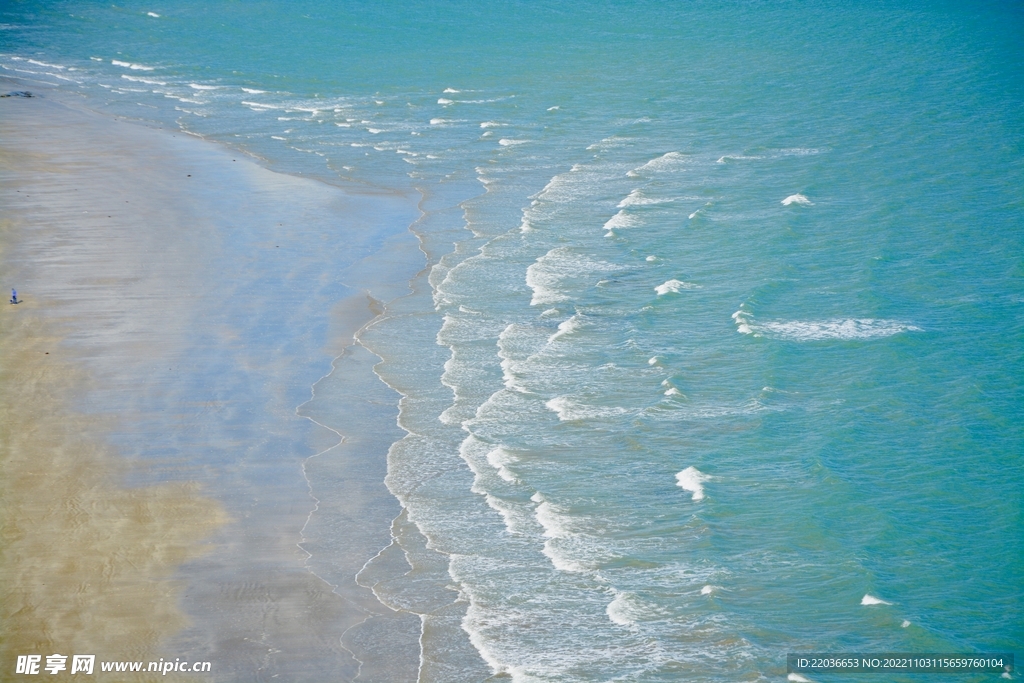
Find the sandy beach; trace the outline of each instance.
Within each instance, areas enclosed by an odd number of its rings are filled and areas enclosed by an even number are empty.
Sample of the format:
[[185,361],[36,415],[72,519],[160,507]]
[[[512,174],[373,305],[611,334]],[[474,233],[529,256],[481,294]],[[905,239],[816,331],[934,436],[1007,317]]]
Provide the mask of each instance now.
[[[94,680],[90,674],[46,672],[47,659],[95,654],[99,683],[176,680],[200,683],[714,683],[845,680],[899,661],[898,682],[1018,680],[1024,614],[1024,5],[1020,3],[515,2],[64,2],[0,1],[0,681]],[[802,666],[814,653],[867,666]]]
[[[423,255],[407,227],[418,215],[414,198],[332,186],[269,171],[237,152],[181,133],[100,115],[43,88],[33,97],[0,99],[0,200],[5,208],[0,230],[3,286],[17,289],[22,303],[0,309],[0,443],[3,533],[0,635],[5,663],[22,654],[95,654],[98,660],[186,659],[213,663],[206,680],[310,680],[341,679],[398,680],[417,668],[419,619],[391,612],[353,579],[363,565],[390,542],[390,526],[401,509],[384,486],[387,447],[397,437],[395,395],[371,373],[376,357],[353,343],[353,335],[380,312],[382,303],[407,293],[407,282],[423,265]],[[317,553],[316,511],[351,528],[329,578],[309,562]],[[306,479],[309,466],[346,493],[339,499],[322,501]],[[28,87],[5,81],[5,91]]]

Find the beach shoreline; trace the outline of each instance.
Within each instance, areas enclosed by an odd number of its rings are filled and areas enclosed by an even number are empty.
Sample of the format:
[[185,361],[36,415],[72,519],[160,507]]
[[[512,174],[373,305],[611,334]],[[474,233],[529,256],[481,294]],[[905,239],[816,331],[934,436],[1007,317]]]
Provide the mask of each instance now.
[[[391,541],[390,526],[400,507],[384,486],[387,447],[400,433],[394,425],[397,398],[372,373],[376,358],[354,343],[355,333],[380,313],[382,303],[404,293],[424,259],[408,227],[419,215],[410,197],[340,188],[270,172],[230,149],[187,135],[103,116],[54,91],[5,80],[4,88],[37,91],[39,97],[2,99],[3,202],[8,209],[1,237],[4,286],[17,287],[23,303],[4,309],[4,467],[7,481],[49,452],[66,456],[46,463],[58,481],[86,466],[93,509],[91,533],[117,547],[94,542],[96,558],[124,555],[129,563],[113,573],[157,592],[151,607],[124,608],[124,589],[107,582],[91,582],[76,568],[47,583],[55,557],[47,539],[60,539],[72,554],[85,537],[75,515],[56,516],[53,509],[83,497],[69,491],[40,508],[5,490],[4,526],[34,540],[23,548],[8,545],[2,568],[6,593],[32,595],[38,619],[33,623],[5,620],[7,648],[94,648],[99,659],[183,658],[213,663],[213,680],[252,680],[284,675],[286,680],[321,680],[325,670],[348,680],[374,664],[342,642],[342,635],[371,616],[391,613],[354,579],[360,567]],[[345,491],[344,513],[355,522],[347,548],[331,547],[333,564],[354,566],[346,582],[318,578],[309,562],[322,550],[308,520],[322,505],[307,474],[308,464],[327,465]],[[388,646],[390,667],[403,670],[418,664],[418,635],[401,626]],[[34,442],[26,411],[75,428],[63,443]],[[147,514],[134,532],[107,536],[106,529],[126,515],[112,502],[121,499],[145,502]],[[91,641],[76,640],[76,627],[54,630],[53,623],[78,624],[91,617]],[[64,597],[87,583],[95,598],[67,607]],[[335,375],[328,407],[309,388]],[[120,616],[101,616],[104,599],[122,605]],[[346,414],[361,416],[362,423],[333,424]],[[87,467],[75,453],[96,453]],[[102,638],[132,620],[120,637]],[[136,571],[140,553],[151,561]]]
[[1012,4],[828,3],[436,3],[51,3],[27,0],[0,4],[0,132],[0,289],[14,286],[25,303],[3,306],[0,327],[0,501],[23,514],[0,539],[1,620],[23,636],[0,662],[0,680],[19,679],[12,657],[90,647],[106,662],[151,657],[212,664],[198,681],[424,683],[784,680],[787,652],[1008,654],[1024,642],[1024,266],[1024,77],[1020,10]]

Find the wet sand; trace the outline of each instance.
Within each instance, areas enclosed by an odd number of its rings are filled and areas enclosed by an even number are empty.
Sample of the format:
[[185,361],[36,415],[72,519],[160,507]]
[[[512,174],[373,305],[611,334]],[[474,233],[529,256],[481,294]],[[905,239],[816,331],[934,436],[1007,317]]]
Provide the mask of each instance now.
[[[390,524],[401,510],[383,485],[388,445],[397,437],[395,397],[371,372],[376,358],[351,342],[356,331],[376,315],[382,302],[401,295],[424,260],[407,227],[418,216],[411,198],[352,191],[270,172],[233,151],[182,134],[103,117],[43,90],[41,97],[0,99],[0,197],[6,210],[0,228],[1,285],[17,287],[24,304],[5,306],[0,317],[0,438],[3,544],[0,559],[0,651],[5,668],[17,654],[88,653],[107,660],[176,658],[213,662],[212,680],[402,680],[415,671],[419,620],[391,612],[354,579],[365,562],[390,543]],[[316,506],[352,527],[342,533],[317,522]]]
[[93,418],[73,409],[66,398],[86,385],[89,379],[62,355],[58,338],[33,305],[27,303],[2,309],[0,316],[0,424],[4,425],[0,453],[2,460],[3,549],[0,553],[0,617],[4,668],[22,654],[97,654],[149,661],[160,642],[187,624],[178,604],[179,583],[173,579],[174,570],[184,561],[201,553],[212,531],[227,520],[222,507],[192,483],[182,482],[134,488],[125,487],[126,464],[103,442],[92,437],[100,427]]

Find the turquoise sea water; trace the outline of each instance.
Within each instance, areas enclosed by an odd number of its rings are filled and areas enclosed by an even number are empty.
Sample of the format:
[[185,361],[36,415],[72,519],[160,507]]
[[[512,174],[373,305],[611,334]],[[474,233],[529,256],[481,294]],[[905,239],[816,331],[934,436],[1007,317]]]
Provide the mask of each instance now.
[[482,669],[520,681],[784,680],[786,652],[1023,652],[1024,613],[1024,9],[1013,3],[581,3],[132,2],[126,4],[13,2],[0,11],[0,66],[6,75],[47,81],[86,94],[92,107],[173,124],[255,154],[277,171],[421,192],[423,215],[415,225],[431,267],[361,340],[381,358],[378,375],[402,395],[400,425],[408,434],[388,452],[388,485],[406,510],[396,530],[416,571],[380,592],[382,599],[423,617],[421,680],[471,680]]

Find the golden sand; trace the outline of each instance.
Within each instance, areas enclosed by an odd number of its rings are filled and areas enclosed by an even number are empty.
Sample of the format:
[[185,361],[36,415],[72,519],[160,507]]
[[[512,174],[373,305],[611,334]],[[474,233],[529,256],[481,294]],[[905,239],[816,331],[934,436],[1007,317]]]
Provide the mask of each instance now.
[[[203,551],[202,540],[226,519],[219,503],[202,496],[195,485],[179,482],[133,489],[123,482],[131,471],[125,460],[102,437],[101,418],[76,412],[72,403],[91,379],[60,347],[62,330],[45,314],[48,302],[35,299],[16,305],[0,305],[0,681],[13,676],[17,655],[46,654],[94,654],[100,660],[148,660],[162,640],[187,623],[177,606],[179,587],[171,575],[179,564]],[[14,167],[38,171],[53,161],[8,149],[0,150],[0,166],[9,173]],[[0,255],[21,230],[38,228],[22,215],[0,222]],[[76,320],[65,318],[60,327],[74,327]]]
[[0,659],[6,667],[20,654],[95,654],[100,659],[147,659],[159,641],[185,625],[176,604],[178,587],[170,577],[175,567],[201,551],[201,540],[225,519],[218,504],[204,497],[188,482],[130,489],[121,483],[128,468],[110,446],[82,434],[95,433],[95,417],[74,412],[67,399],[89,379],[60,357],[59,341],[30,304],[0,308],[0,467],[3,473],[0,485]]

